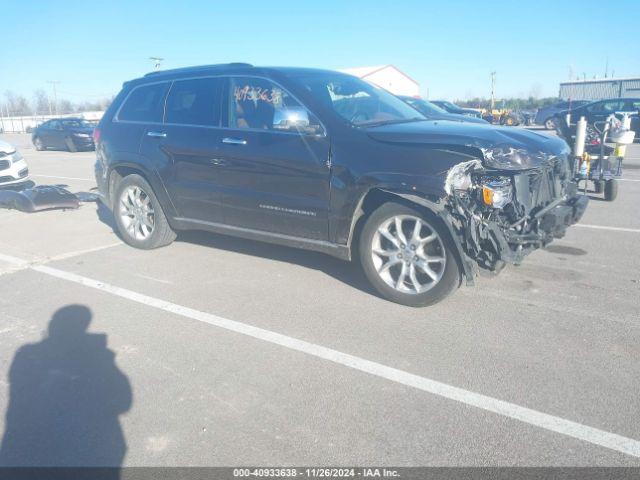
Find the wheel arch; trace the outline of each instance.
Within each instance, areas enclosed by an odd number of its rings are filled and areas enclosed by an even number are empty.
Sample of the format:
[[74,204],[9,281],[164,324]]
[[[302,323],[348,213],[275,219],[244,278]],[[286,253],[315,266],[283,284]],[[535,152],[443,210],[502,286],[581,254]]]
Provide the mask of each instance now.
[[142,165],[126,162],[121,162],[111,166],[107,178],[107,199],[109,207],[112,208],[114,199],[113,196],[118,183],[127,176],[134,174],[139,175],[147,181],[153,190],[156,196],[165,205],[169,206],[171,214],[166,216],[169,218],[174,216],[175,210],[173,203],[166,191],[163,183],[154,171],[149,170]]
[[438,224],[448,235],[450,243],[453,247],[455,258],[461,273],[466,279],[468,285],[474,285],[474,276],[473,262],[465,254],[457,234],[451,222],[450,215],[444,206],[444,199],[434,192],[420,195],[386,187],[371,187],[361,198],[354,214],[348,241],[349,254],[350,258],[357,256],[358,241],[364,225],[370,214],[383,204],[392,201],[417,209],[423,212]]

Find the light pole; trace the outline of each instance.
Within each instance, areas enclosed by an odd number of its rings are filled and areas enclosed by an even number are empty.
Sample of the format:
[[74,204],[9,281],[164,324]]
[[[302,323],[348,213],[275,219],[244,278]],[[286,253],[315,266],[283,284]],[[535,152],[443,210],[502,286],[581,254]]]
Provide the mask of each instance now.
[[58,113],[57,108],[58,108],[57,101],[57,94],[56,85],[60,83],[60,81],[48,81],[45,83],[47,83],[51,84],[53,88],[54,102],[54,112],[57,116]]
[[496,72],[494,71],[490,73],[491,77],[491,106],[490,104],[491,109],[491,113],[493,112],[495,103],[495,84]]

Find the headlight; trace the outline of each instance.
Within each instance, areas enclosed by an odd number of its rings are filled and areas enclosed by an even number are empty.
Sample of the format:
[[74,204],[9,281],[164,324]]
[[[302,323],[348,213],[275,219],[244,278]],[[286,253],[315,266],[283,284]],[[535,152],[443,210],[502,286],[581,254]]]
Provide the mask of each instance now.
[[511,147],[505,146],[486,149],[483,149],[484,161],[486,167],[505,170],[519,170],[533,168],[537,167],[549,160],[550,157],[540,152],[530,152],[524,149],[518,149]]
[[482,197],[485,204],[494,208],[502,208],[512,201],[513,192],[510,178],[500,177],[483,182],[482,187]]
[[12,163],[14,163],[14,164],[22,160],[23,158],[23,157],[20,152],[16,150],[17,151],[13,154],[13,158]]
[[450,195],[457,190],[468,190],[472,185],[471,172],[482,167],[479,160],[473,160],[455,165],[448,171],[445,182],[445,192]]

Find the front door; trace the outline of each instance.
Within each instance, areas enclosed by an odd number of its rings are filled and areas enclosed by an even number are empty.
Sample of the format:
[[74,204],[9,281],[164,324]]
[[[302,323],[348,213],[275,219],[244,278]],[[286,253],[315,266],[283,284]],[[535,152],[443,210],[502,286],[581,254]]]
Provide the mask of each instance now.
[[320,240],[328,240],[328,219],[330,171],[329,164],[330,142],[319,120],[284,89],[267,79],[247,76],[227,79],[223,115],[224,134],[220,144],[220,178],[224,222],[230,225],[274,233]]

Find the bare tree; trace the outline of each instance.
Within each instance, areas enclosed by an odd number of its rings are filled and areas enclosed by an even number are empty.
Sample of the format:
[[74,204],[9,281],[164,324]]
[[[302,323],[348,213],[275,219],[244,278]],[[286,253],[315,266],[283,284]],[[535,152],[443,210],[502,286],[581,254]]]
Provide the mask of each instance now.
[[6,91],[5,94],[6,101],[5,106],[5,110],[8,110],[9,115],[19,116],[32,115],[32,110],[27,100],[24,96],[16,94],[11,91]]
[[535,99],[536,99],[540,98],[542,90],[542,87],[540,83],[536,82],[531,87],[530,91],[529,96]]
[[52,105],[48,95],[43,89],[39,89],[34,92],[33,98],[33,102],[34,112],[36,115],[51,114],[52,112]]
[[73,113],[74,111],[74,107],[72,103],[72,102],[67,99],[60,99],[58,102],[58,113],[63,114]]

